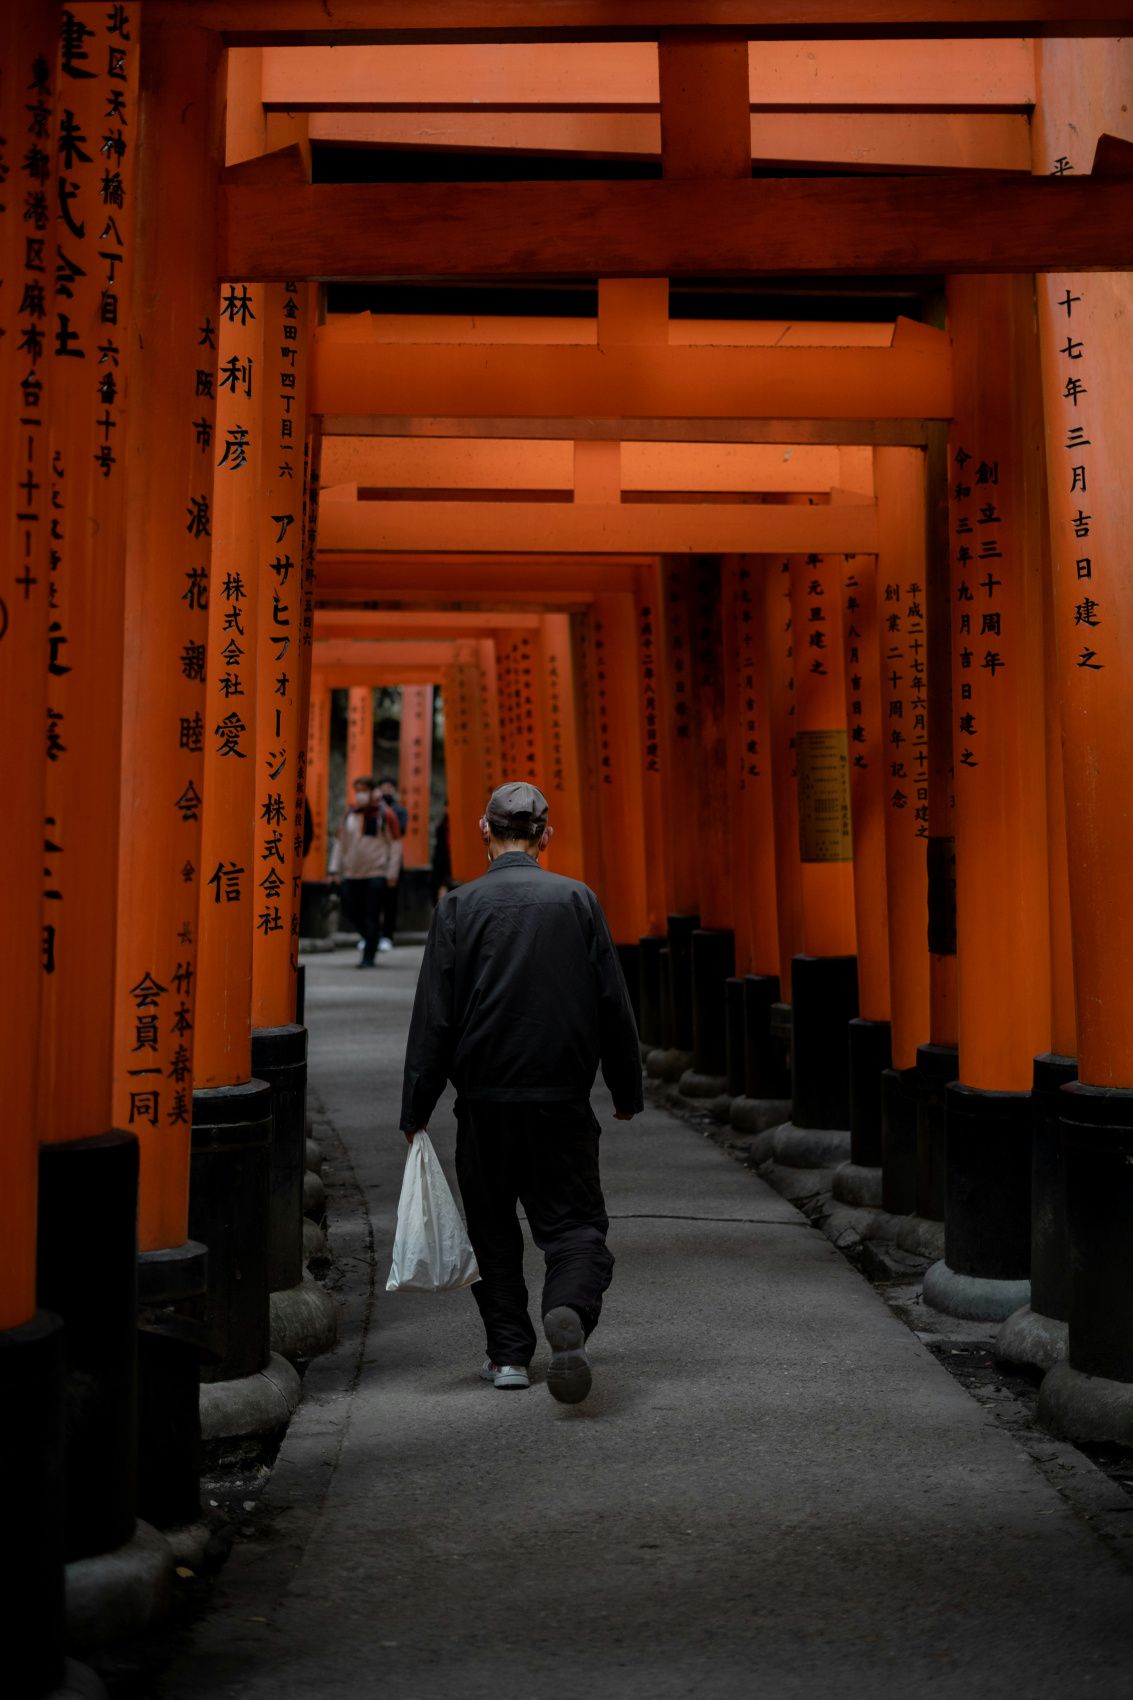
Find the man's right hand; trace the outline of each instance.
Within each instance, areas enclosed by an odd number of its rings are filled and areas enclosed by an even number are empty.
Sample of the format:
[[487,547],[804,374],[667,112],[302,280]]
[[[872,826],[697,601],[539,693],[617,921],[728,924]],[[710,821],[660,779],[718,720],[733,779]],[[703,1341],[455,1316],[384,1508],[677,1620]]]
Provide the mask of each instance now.
[[614,1118],[615,1120],[628,1122],[632,1120],[637,1112],[635,1111],[626,1112],[614,1109]]
[[[416,1133],[403,1129],[407,1142],[411,1147]],[[427,1129],[423,1128],[415,1131],[423,1132],[427,1132]]]

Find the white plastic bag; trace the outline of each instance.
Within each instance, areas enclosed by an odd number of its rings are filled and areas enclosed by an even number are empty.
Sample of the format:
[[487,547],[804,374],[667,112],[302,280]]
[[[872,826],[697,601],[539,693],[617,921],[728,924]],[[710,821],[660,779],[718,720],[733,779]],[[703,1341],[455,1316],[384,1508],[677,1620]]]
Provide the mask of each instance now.
[[444,1291],[460,1289],[479,1279],[477,1264],[460,1215],[429,1136],[424,1132],[417,1132],[408,1151],[399,1203],[391,1269],[386,1290]]

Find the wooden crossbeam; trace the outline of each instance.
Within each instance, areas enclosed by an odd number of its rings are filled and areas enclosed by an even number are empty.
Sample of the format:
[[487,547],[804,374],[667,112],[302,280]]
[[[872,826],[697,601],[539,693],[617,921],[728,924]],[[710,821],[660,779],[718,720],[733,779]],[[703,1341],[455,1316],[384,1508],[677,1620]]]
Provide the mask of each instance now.
[[1133,265],[1133,178],[1027,178],[1012,174],[869,177],[699,182],[599,182],[544,184],[305,184],[244,181],[239,166],[225,174],[219,193],[219,275],[226,280],[464,278],[859,276],[1131,269]]
[[923,419],[694,418],[625,416],[576,418],[543,416],[524,418],[361,414],[323,416],[323,439],[338,437],[524,439],[548,441],[578,440],[584,437],[642,443],[908,446],[924,447],[929,439],[930,423]]
[[871,502],[844,505],[622,504],[367,502],[326,504],[319,515],[319,551],[459,551],[474,553],[560,551],[579,553],[741,553],[872,552],[876,542],[875,508]]
[[317,661],[324,654],[319,645],[333,641],[393,638],[401,641],[482,636],[501,629],[534,631],[540,629],[542,616],[535,612],[494,610],[474,611],[450,609],[360,609],[347,612],[319,608],[314,615],[315,656]]
[[578,419],[649,416],[781,418],[793,412],[804,418],[948,418],[952,411],[950,344],[942,332],[901,320],[890,347],[649,347],[647,362],[633,346],[397,345],[363,340],[317,339],[312,364],[310,406],[317,414],[358,415],[380,408],[386,397],[396,397],[406,412],[419,416],[490,412],[506,419],[557,413]]
[[845,40],[990,38],[1013,35],[1069,37],[1114,36],[1128,33],[1129,18],[1127,0],[649,0],[557,0],[553,7],[532,5],[529,0],[332,0],[209,0],[146,0],[147,18],[160,23],[187,23],[219,31],[235,45],[321,45],[421,43],[492,43],[514,41],[648,41],[662,29],[713,28],[744,33],[750,40],[769,41],[817,38]]

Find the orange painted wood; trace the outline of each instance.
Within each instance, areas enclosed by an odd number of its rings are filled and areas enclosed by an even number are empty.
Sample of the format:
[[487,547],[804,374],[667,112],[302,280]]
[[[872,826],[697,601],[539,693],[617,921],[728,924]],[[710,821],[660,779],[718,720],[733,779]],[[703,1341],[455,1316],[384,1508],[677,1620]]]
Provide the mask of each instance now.
[[[373,692],[369,686],[354,686],[347,691],[347,714],[345,764],[346,785],[348,790],[357,779],[368,776],[373,777]],[[322,667],[335,663],[334,656],[322,652],[321,646],[316,645],[316,659]]]
[[601,878],[597,887],[616,943],[636,943],[647,928],[646,848],[641,829],[643,816],[638,683],[635,666],[637,639],[633,601],[625,595],[599,594],[588,617],[592,624],[592,684],[597,745],[597,784],[589,802],[595,812],[599,836]]
[[402,688],[398,779],[400,799],[408,814],[408,823],[403,838],[404,866],[414,868],[428,866],[431,860],[430,813],[434,690],[431,685],[409,685]]
[[497,669],[497,648],[495,636],[478,638],[472,647],[479,667],[479,678],[477,682],[481,721],[481,771],[486,797],[501,782],[500,731],[499,699]]
[[673,780],[668,763],[669,729],[666,708],[667,682],[664,669],[665,647],[665,566],[659,558],[643,564],[635,572],[634,609],[637,631],[637,667],[641,748],[643,826],[647,847],[646,870],[647,925],[649,933],[664,933],[671,906],[673,839]]
[[[751,174],[751,141],[748,45],[745,37],[706,32],[661,33],[657,53],[658,88],[660,109],[662,172],[667,180],[746,178]],[[762,54],[757,61],[757,76],[766,73]]]
[[453,662],[444,672],[443,693],[445,708],[445,763],[453,878],[463,881],[477,877],[486,867],[486,851],[478,826],[488,794],[484,764],[481,697],[482,681],[480,670],[474,661]]
[[[89,54],[90,79],[67,78],[59,94],[62,223],[46,226],[48,263],[56,259],[61,276],[47,328],[52,361],[51,452],[52,553],[48,699],[49,741],[44,833],[45,969],[40,1058],[43,1139],[53,1142],[104,1134],[114,1120],[114,984],[118,891],[119,804],[125,651],[127,469],[125,463],[132,342],[124,325],[135,276],[134,227],[140,9],[131,3],[121,11],[92,14],[79,50]],[[164,1120],[168,1100],[152,1071],[134,1076],[127,1128]],[[98,152],[110,96],[122,107],[112,161]],[[152,1070],[152,1058],[142,1053],[133,1066]],[[50,167],[44,184],[57,185]]]
[[808,418],[948,418],[952,409],[950,347],[942,333],[901,319],[884,347],[856,341],[765,346],[729,343],[651,347],[647,361],[633,344],[396,343],[377,340],[365,325],[356,326],[352,338],[317,336],[312,377],[312,409],[330,416],[377,412],[386,399],[396,397],[401,411],[411,415],[482,415],[591,417],[654,416]]
[[[850,823],[849,765],[840,605],[840,560],[815,554],[793,559],[790,567],[797,783],[798,788],[804,951],[813,956],[851,955],[855,950],[854,886]],[[810,814],[812,829],[827,838],[826,826],[833,826],[834,847],[817,851],[809,844],[802,740],[818,735],[832,747],[824,760],[830,776]]]
[[846,723],[849,734],[849,747],[855,929],[858,963],[859,1014],[872,1022],[891,1020],[889,917],[887,888],[885,819],[890,792],[887,782],[888,699],[884,699],[878,631],[884,628],[884,611],[879,605],[878,569],[876,556],[853,556],[842,561],[840,582]]
[[[1084,277],[1067,270],[1037,281],[1052,549],[1054,674],[1060,711],[1079,1075],[1090,1086],[1127,1088],[1133,1085],[1133,1054],[1128,963],[1133,944],[1133,894],[1129,878],[1127,782],[1133,751],[1133,700],[1130,695],[1129,660],[1133,638],[1133,578],[1128,547],[1133,499],[1124,469],[1129,457],[1130,424],[1124,397],[1131,290],[1129,277],[1116,273]],[[1061,159],[1077,171],[1089,168],[1086,126],[1128,137],[1128,80],[1133,71],[1133,50],[1126,40],[1108,44],[1044,42],[1038,52],[1040,92],[1034,131],[1036,172],[1050,172]],[[1061,1050],[1073,1036],[1063,1000],[1065,981],[1058,890],[1061,880],[1057,811],[1052,808],[1052,1042]]]
[[551,197],[543,184],[296,185],[226,180],[221,186],[221,275],[227,279],[411,277],[586,276],[812,275],[825,276],[1030,271],[1059,268],[1110,269],[1133,265],[1133,186],[1125,179],[1026,178],[1018,174],[941,174],[928,179],[900,175],[713,181],[558,183]]
[[763,585],[765,659],[768,683],[770,764],[773,792],[776,916],[779,954],[776,969],[779,976],[781,1000],[789,1004],[792,997],[792,958],[804,949],[802,869],[799,841],[798,799],[795,766],[796,711],[794,669],[795,632],[791,596],[791,562],[787,559],[767,561]]
[[[668,913],[696,914],[699,897],[696,832],[690,825],[691,804],[690,777],[695,756],[692,657],[692,563],[677,556],[663,560],[661,613],[662,635],[660,682],[661,753],[668,806],[663,816],[668,847]],[[679,791],[682,800],[680,810],[672,808]]]
[[[894,324],[869,321],[768,319],[668,319],[668,279],[599,278],[597,317],[520,316],[514,315],[329,314],[317,333],[321,342],[494,346],[528,345],[734,347],[888,347],[894,338]],[[924,326],[898,319],[897,335],[924,335]]]
[[303,863],[303,876],[315,882],[326,878],[330,843],[329,799],[330,725],[331,698],[329,684],[317,671],[313,671],[309,696],[305,797],[311,811],[314,831],[310,849]]
[[254,919],[252,967],[252,1026],[256,1028],[285,1025],[294,1019],[298,959],[301,841],[300,801],[303,763],[302,694],[307,360],[314,308],[310,286],[278,282],[264,287],[262,443],[259,495],[259,555],[255,738],[256,757]]
[[729,696],[729,750],[735,843],[737,908],[737,972],[776,975],[780,973],[775,844],[775,790],[773,781],[770,676],[767,658],[767,580],[772,572],[767,560],[751,556],[730,558],[725,564],[724,581],[726,599],[724,633],[728,650],[727,681]]
[[223,285],[218,300],[218,372],[222,381],[217,401],[212,572],[209,591],[208,668],[204,712],[204,805],[201,841],[197,1034],[194,1087],[230,1086],[250,1078],[253,939],[261,892],[257,816],[261,788],[255,762],[257,686],[263,581],[268,576],[260,488],[268,461],[264,393],[254,376],[264,370],[265,289],[260,284]]
[[1048,871],[1043,691],[1043,582],[1047,517],[1041,442],[1033,426],[1042,406],[1032,287],[1024,280],[950,281],[949,320],[956,348],[958,411],[950,436],[952,551],[952,621],[957,881],[957,948],[960,1078],[971,1087],[998,1090],[1029,1090],[1033,1055],[1050,1047]]
[[[762,110],[751,115],[749,133],[750,158],[765,171],[786,163],[855,170],[1027,170],[1031,158],[1029,123],[1024,112],[845,112],[810,109],[798,112]],[[447,112],[426,123],[418,112],[312,112],[308,123],[312,141],[430,150],[455,149],[560,156],[641,159],[660,155],[660,116],[650,113],[531,112]]]
[[437,551],[467,549],[471,539],[486,553],[526,553],[541,549],[587,553],[698,553],[802,547],[809,541],[838,552],[870,552],[876,545],[874,504],[817,507],[804,510],[783,505],[750,507],[731,504],[622,504],[360,502],[325,504],[320,521],[320,550],[326,553]]
[[45,778],[41,730],[47,722],[50,529],[49,403],[53,363],[49,343],[53,251],[48,239],[22,218],[24,196],[40,190],[33,150],[55,160],[57,122],[55,61],[59,8],[21,0],[0,15],[0,152],[8,185],[0,209],[0,472],[4,494],[0,594],[0,715],[6,728],[4,786],[9,818],[0,918],[5,944],[5,970],[0,985],[0,1061],[6,1085],[5,1127],[0,1138],[0,1330],[28,1323],[36,1311],[36,1205],[40,1106],[37,1068],[43,971],[43,916],[35,895],[42,885]]
[[546,865],[555,871],[576,879],[586,878],[582,826],[583,799],[581,795],[572,642],[569,614],[551,613],[541,617],[538,641],[537,681],[542,700],[543,751],[540,766],[540,785],[548,799],[550,820],[556,833],[546,855]]
[[[115,1016],[114,1121],[139,1135],[139,1244],[144,1251],[179,1245],[187,1235],[191,1084],[195,1035],[205,691],[216,409],[216,324],[214,170],[222,155],[220,59],[216,38],[200,31],[151,28],[144,14],[140,45],[146,68],[139,101],[137,267],[129,317],[131,401],[125,468],[129,482],[125,619],[126,646]],[[156,1118],[131,1112],[134,1092],[150,1086],[159,1094]],[[135,1076],[138,1066],[160,1068],[160,1077]],[[171,203],[179,208],[175,223],[164,214]]]
[[393,639],[401,641],[427,641],[437,638],[468,638],[503,628],[536,630],[540,627],[542,615],[538,613],[521,613],[499,610],[477,610],[438,608],[361,608],[349,611],[334,607],[317,609],[314,619],[315,641],[351,641]]
[[926,589],[924,456],[917,450],[885,449],[875,451],[875,475],[879,506],[876,645],[880,671],[880,699],[883,733],[879,754],[884,790],[884,833],[893,1067],[903,1069],[915,1066],[917,1048],[931,1039],[927,850],[930,832],[931,771],[928,702],[933,683],[929,665],[928,621],[934,615]]
[[705,928],[731,928],[733,924],[734,889],[734,824],[730,818],[728,791],[727,703],[721,610],[721,560],[717,557],[700,557],[691,562],[690,676],[693,717],[693,771],[682,776],[674,775],[678,794],[695,808],[693,827],[684,808],[675,811],[679,830],[691,830],[696,842],[698,913]]
[[[832,106],[1027,107],[1035,95],[1034,61],[1021,35],[987,44],[955,41],[944,54],[929,44],[910,40],[889,42],[883,51],[864,43],[796,39],[749,49],[741,26],[733,33],[719,23],[700,29],[686,20],[678,35],[668,36],[664,19],[652,7],[649,21],[661,44],[661,55],[649,43],[616,45],[586,39],[553,44],[501,44],[491,49],[458,45],[355,47],[349,53],[311,46],[303,54],[267,52],[264,57],[264,101],[291,111],[351,108],[522,110],[543,107],[591,110],[655,109],[664,93],[664,49],[671,40],[676,52],[696,41],[703,56],[689,91],[716,101],[735,88],[741,107]],[[722,72],[705,73],[703,55],[726,50],[725,64],[734,65],[734,84],[724,85]]]
[[146,0],[158,17],[180,18],[191,8],[195,20],[221,31],[232,41],[281,45],[533,41],[650,41],[661,27],[742,29],[754,41],[796,40],[813,36],[847,40],[921,37],[992,38],[1022,34],[1066,37],[1120,34],[1128,21],[1124,0],[1088,0],[1079,7],[1062,0],[839,0],[660,0],[644,16],[638,0],[559,0],[552,18],[525,0],[335,0],[333,19],[328,18],[325,0],[276,0],[267,12],[261,0]]

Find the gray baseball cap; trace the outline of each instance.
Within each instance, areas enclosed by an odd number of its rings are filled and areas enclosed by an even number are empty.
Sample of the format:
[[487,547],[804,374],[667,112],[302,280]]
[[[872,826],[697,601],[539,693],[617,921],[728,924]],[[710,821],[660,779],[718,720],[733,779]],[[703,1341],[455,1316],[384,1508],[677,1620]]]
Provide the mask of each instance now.
[[526,782],[509,782],[500,786],[492,793],[485,810],[485,816],[491,825],[506,828],[512,826],[519,828],[521,836],[528,835],[536,828],[545,825],[548,813],[548,803],[543,793],[536,787]]

